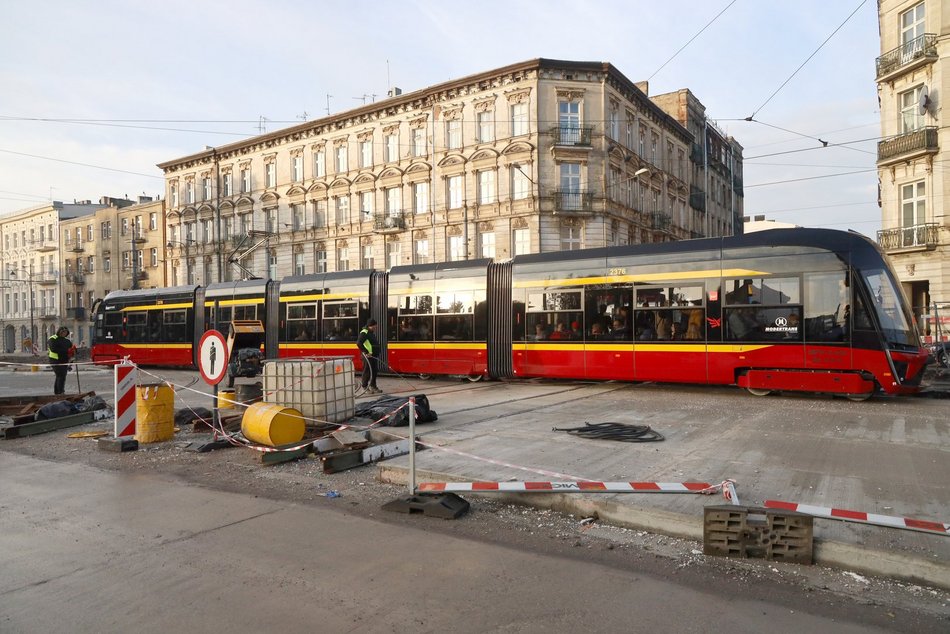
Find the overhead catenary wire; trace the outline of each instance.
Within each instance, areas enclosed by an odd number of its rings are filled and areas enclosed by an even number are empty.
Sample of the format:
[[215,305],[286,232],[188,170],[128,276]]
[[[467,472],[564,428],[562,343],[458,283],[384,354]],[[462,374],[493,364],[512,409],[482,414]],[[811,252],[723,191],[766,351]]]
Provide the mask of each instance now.
[[733,0],[727,5],[708,22],[656,70],[646,79],[649,81],[686,48],[697,38],[737,1]]

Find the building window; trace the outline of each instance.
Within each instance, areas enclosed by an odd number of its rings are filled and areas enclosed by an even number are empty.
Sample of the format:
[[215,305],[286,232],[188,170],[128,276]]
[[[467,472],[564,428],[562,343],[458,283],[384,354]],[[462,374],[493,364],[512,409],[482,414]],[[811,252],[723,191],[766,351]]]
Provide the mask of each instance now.
[[477,134],[477,140],[482,143],[494,141],[494,111],[484,111],[476,114]]
[[294,256],[294,271],[295,275],[305,275],[306,273],[305,260],[304,262],[305,257],[303,253],[295,253]]
[[111,270],[111,256],[103,256],[103,271],[107,273],[112,271]]
[[350,203],[348,195],[335,198],[336,212],[336,225],[345,225],[350,223]]
[[518,136],[528,134],[529,130],[528,125],[528,103],[517,103],[511,105],[510,109],[511,117],[511,130],[512,136]]
[[511,197],[514,201],[528,198],[530,194],[530,181],[527,175],[523,172],[523,168],[511,167]]
[[315,250],[315,268],[317,273],[323,273],[327,272],[327,254],[326,250]]
[[220,239],[222,241],[226,241],[231,237],[232,233],[232,217],[228,216],[222,219],[222,227]]
[[303,157],[299,154],[291,157],[291,164],[292,182],[299,182],[303,180]]
[[635,118],[633,114],[627,111],[626,116],[625,146],[631,150],[635,148]]
[[93,256],[88,256],[87,260],[87,264],[86,268],[89,273],[94,273],[95,271],[95,257]]
[[359,158],[361,168],[367,168],[373,166],[373,154],[372,139],[367,139],[359,142]]
[[609,133],[611,138],[619,141],[620,137],[620,119],[619,106],[615,103],[611,103],[608,117]]
[[[129,218],[122,218],[120,226],[120,236],[124,236],[128,235],[129,229]],[[69,241],[67,232],[67,242]]]
[[464,253],[463,236],[449,236],[448,249],[448,257],[449,261],[461,261],[464,257]]
[[268,209],[264,211],[265,223],[265,231],[269,233],[277,233],[277,209]]
[[195,196],[194,185],[193,181],[189,180],[186,184],[186,200],[187,204],[193,204],[195,201]]
[[512,255],[521,255],[530,253],[530,234],[529,229],[525,228],[513,230],[512,243]]
[[[158,227],[158,218],[156,212],[149,213],[149,231],[156,231]],[[89,228],[90,240],[92,239],[91,235],[92,231],[91,225]]]
[[[86,237],[87,241],[94,241],[94,229],[92,224],[88,224],[86,228]],[[33,231],[31,228],[31,238]],[[156,216],[153,212],[152,216]]]
[[462,175],[448,177],[448,209],[457,209],[462,207],[464,203],[463,177]]
[[241,182],[241,193],[251,193],[251,173],[250,168],[246,167],[240,170]]
[[651,141],[650,160],[653,165],[659,165],[658,160],[658,137],[655,133],[651,135]]
[[337,173],[345,173],[348,167],[347,154],[347,147],[345,143],[336,147],[335,153],[336,159],[336,169]]
[[[900,14],[901,44],[906,47],[909,44],[924,34],[925,22],[925,3],[921,2],[910,9]],[[903,52],[906,55],[914,53],[905,49]]]
[[150,267],[158,267],[158,251],[157,247],[150,248]]
[[[277,279],[277,272],[278,258],[276,249],[271,249],[267,252],[268,256],[268,279]],[[207,284],[208,280],[205,280]]]
[[560,204],[563,209],[570,210],[580,209],[582,204],[581,196],[580,173],[580,163],[560,163],[560,189],[561,199]]
[[211,181],[210,177],[202,177],[202,200],[206,201],[211,200],[212,196],[212,192]]
[[272,188],[276,187],[276,162],[272,161],[267,163],[265,167],[265,181],[266,179],[265,188]]
[[177,184],[173,183],[170,186],[170,194],[169,196],[172,207],[177,207],[179,204],[178,189]]
[[365,270],[374,269],[374,254],[372,245],[365,245],[362,247],[361,268]]
[[326,174],[325,150],[321,148],[314,152],[313,156],[314,160],[314,178],[323,178]]
[[487,258],[494,258],[496,253],[495,246],[495,234],[492,232],[486,232],[481,234],[480,235],[480,257]]
[[391,217],[400,215],[401,209],[401,187],[394,187],[385,189],[386,213]]
[[223,196],[228,197],[233,195],[232,182],[232,174],[230,171],[226,171],[221,175],[222,181]]
[[425,128],[416,128],[412,130],[412,155],[415,157],[421,157],[426,156],[426,145]]
[[429,255],[429,243],[428,239],[417,239],[415,242],[415,257],[414,264],[426,264],[430,262]]
[[291,205],[292,231],[298,231],[305,229],[305,218],[304,205],[299,203]]
[[399,265],[401,257],[401,243],[397,241],[386,243],[386,248],[387,268],[391,268]]
[[576,250],[581,249],[581,242],[580,229],[572,226],[561,227],[561,250],[564,251]]
[[476,173],[478,186],[477,195],[477,202],[480,204],[490,204],[495,202],[495,170],[483,170]]
[[338,249],[338,256],[337,271],[346,271],[350,270],[349,250],[348,247],[342,247]]
[[577,144],[581,141],[580,132],[580,116],[579,109],[581,104],[577,101],[558,101],[558,122],[560,135],[560,142],[564,144]]
[[313,212],[313,228],[323,228],[327,226],[327,200],[318,200],[312,202]]
[[360,212],[363,220],[366,221],[371,220],[374,212],[373,201],[375,193],[374,191],[368,191],[359,193],[359,198]]
[[428,182],[413,183],[413,211],[418,214],[427,212],[429,207],[429,186]]
[[385,162],[395,162],[399,160],[399,139],[398,134],[391,134],[385,136]]
[[900,220],[902,229],[904,229],[903,246],[916,246],[920,244],[925,244],[925,240],[917,240],[917,233],[923,234],[923,231],[918,232],[916,228],[926,223],[926,183],[922,180],[917,182],[901,185],[901,209]]
[[449,149],[458,149],[462,147],[461,121],[457,119],[446,121],[446,147]]
[[641,158],[645,157],[646,130],[646,128],[644,125],[639,125],[639,133],[637,143],[637,153]]
[[907,91],[900,93],[901,125],[901,133],[906,133],[914,131],[923,126],[923,116],[920,112],[919,105],[921,97],[923,86],[919,86]]

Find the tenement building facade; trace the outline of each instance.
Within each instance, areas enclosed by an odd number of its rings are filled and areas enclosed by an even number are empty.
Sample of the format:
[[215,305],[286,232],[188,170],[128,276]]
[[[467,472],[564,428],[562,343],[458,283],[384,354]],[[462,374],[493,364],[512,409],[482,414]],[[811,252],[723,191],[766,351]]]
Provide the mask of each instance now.
[[729,183],[731,199],[717,189],[718,205],[711,205],[706,171],[696,184],[698,159],[708,168],[708,144],[691,132],[688,119],[672,116],[610,64],[535,59],[422,89],[331,116],[162,163],[166,178],[167,218],[166,262],[169,284],[204,284],[247,277],[276,278],[292,275],[486,257],[504,259],[520,254],[681,239],[732,233],[741,214],[741,145],[731,144]]
[[891,259],[907,296],[910,300],[922,334],[933,336],[936,332],[934,306],[936,302],[944,334],[950,329],[950,221],[945,211],[950,188],[950,171],[945,167],[950,159],[950,128],[942,123],[942,95],[950,93],[950,74],[944,74],[950,49],[950,7],[942,0],[878,0],[881,55],[876,61],[876,78],[879,95],[882,139],[879,143],[877,162],[883,227],[877,239]]

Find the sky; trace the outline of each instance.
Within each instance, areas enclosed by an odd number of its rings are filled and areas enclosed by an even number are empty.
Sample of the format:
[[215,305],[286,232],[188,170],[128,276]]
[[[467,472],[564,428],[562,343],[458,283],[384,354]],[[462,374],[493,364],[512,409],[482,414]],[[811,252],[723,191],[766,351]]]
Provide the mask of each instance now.
[[165,186],[156,164],[256,135],[314,119],[384,98],[390,86],[409,91],[533,58],[610,62],[632,81],[649,80],[650,95],[688,88],[706,105],[707,115],[744,147],[745,213],[805,226],[852,229],[873,237],[881,227],[875,158],[881,128],[875,81],[875,60],[880,54],[875,0],[706,0],[628,1],[496,0],[456,3],[421,0],[382,1],[198,0],[50,0],[5,4],[0,30],[0,215],[56,201],[93,200],[106,196],[160,196]]

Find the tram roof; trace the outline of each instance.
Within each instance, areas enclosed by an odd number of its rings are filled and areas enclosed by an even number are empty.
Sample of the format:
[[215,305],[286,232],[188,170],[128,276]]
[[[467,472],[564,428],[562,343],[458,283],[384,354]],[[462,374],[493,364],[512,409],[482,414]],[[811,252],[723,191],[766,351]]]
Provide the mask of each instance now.
[[193,295],[198,287],[197,285],[186,285],[182,286],[156,288],[129,290],[118,290],[110,292],[105,299],[111,301],[126,299],[142,300],[141,298],[175,295]]

